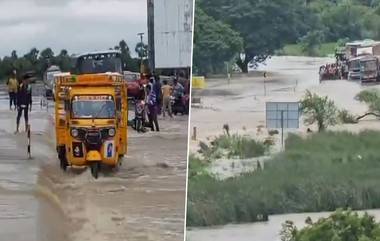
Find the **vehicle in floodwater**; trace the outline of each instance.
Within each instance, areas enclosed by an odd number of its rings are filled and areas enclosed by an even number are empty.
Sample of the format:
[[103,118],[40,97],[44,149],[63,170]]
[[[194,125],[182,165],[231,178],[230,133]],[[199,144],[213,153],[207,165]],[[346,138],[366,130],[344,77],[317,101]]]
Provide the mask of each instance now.
[[45,96],[48,98],[54,98],[54,92],[55,84],[54,75],[62,73],[59,67],[55,65],[52,65],[46,70],[43,77],[43,81],[45,86]]
[[370,55],[372,56],[367,56],[360,59],[360,69],[361,67],[360,76],[361,82],[374,82],[378,81],[379,77],[379,61],[377,57]]
[[121,164],[122,157],[127,153],[127,89],[121,73],[122,65],[119,51],[106,51],[104,52],[97,52],[80,55],[76,60],[75,69],[75,73],[63,73],[56,76],[56,103],[55,107],[56,139],[56,147],[62,170],[66,170],[68,166],[90,166],[92,174],[96,179],[103,163],[116,168]]
[[361,78],[361,70],[360,61],[362,57],[355,57],[357,58],[353,58],[348,61],[348,80],[360,80]]

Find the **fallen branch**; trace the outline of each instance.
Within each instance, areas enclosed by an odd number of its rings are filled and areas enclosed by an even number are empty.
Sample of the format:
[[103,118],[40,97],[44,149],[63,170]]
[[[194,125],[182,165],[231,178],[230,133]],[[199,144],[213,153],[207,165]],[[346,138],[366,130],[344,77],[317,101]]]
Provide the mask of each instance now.
[[367,113],[361,116],[357,117],[356,121],[357,120],[358,121],[363,118],[369,115],[372,115],[377,117],[380,118],[380,114],[374,113],[375,112],[370,112],[368,113]]

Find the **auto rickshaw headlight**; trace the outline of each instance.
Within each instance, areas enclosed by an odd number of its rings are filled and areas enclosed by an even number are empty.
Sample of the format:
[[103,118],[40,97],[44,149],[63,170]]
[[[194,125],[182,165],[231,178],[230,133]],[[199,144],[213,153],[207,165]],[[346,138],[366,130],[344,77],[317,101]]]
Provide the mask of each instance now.
[[115,129],[114,128],[110,128],[108,131],[108,135],[111,137],[115,136]]
[[71,135],[74,137],[78,137],[79,133],[77,129],[71,129]]

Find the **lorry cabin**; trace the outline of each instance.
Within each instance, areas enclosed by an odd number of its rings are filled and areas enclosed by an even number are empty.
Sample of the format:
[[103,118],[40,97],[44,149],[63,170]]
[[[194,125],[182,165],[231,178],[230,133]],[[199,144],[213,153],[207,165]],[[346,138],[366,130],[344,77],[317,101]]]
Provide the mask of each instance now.
[[360,59],[360,76],[361,82],[376,82],[379,78],[379,61],[377,57],[372,55],[367,55],[369,56],[365,56]]

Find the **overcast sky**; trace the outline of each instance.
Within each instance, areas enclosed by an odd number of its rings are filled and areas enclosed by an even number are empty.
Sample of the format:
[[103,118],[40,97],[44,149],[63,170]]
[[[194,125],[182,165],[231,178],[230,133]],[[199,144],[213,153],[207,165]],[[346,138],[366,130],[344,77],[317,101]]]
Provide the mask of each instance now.
[[16,50],[19,56],[24,54],[29,51],[32,47],[36,47],[40,50],[50,46],[57,55],[61,49],[67,49],[70,53],[79,53],[96,50],[103,50],[115,46],[122,38],[126,41],[133,52],[135,45],[139,40],[137,33],[142,32],[147,32],[147,19],[146,0],[0,0],[0,56],[10,55],[12,50]]

